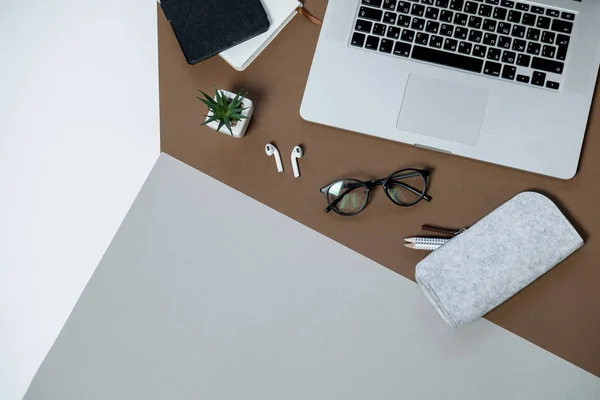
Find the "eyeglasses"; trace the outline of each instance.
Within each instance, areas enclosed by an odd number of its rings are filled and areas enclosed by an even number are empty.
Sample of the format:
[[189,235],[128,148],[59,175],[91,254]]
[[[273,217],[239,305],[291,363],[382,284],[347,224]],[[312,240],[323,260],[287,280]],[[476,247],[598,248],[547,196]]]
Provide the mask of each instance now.
[[328,205],[324,211],[328,213],[333,210],[336,213],[343,216],[352,216],[361,212],[366,206],[369,199],[371,188],[378,186],[382,186],[387,196],[391,201],[400,206],[405,207],[413,206],[423,200],[430,201],[433,199],[426,194],[430,171],[412,169],[404,169],[394,172],[386,178],[363,182],[357,179],[349,178],[336,181],[320,189],[327,201]]

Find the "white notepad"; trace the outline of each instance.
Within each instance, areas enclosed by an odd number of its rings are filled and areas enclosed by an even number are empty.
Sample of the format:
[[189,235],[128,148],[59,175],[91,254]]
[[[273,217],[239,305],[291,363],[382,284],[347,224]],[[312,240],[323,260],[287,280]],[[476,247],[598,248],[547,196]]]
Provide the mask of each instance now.
[[239,71],[246,69],[288,23],[296,14],[296,8],[303,6],[298,0],[261,0],[270,22],[270,27],[267,32],[257,36],[238,45],[220,53],[220,56],[235,69]]

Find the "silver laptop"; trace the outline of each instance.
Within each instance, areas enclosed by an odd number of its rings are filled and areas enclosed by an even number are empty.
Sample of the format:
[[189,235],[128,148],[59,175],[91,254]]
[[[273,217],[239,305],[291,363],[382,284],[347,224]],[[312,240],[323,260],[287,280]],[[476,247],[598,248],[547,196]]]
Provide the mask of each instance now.
[[328,6],[301,108],[301,115],[306,120],[418,146],[565,179],[573,177],[576,173],[600,62],[600,0],[548,0],[535,2],[503,0],[329,0]]

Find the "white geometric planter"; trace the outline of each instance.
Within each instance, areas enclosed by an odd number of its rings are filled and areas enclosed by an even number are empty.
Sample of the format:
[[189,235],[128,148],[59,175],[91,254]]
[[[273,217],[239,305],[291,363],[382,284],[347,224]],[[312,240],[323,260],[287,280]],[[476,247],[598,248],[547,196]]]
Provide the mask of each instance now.
[[[238,122],[234,125],[231,126],[233,134],[224,126],[221,127],[221,129],[217,130],[219,123],[218,121],[212,121],[205,125],[209,126],[212,129],[221,133],[237,138],[242,138],[245,134],[253,113],[253,102],[247,98],[243,99],[242,107],[246,109],[244,109],[241,114],[247,117]],[[226,97],[232,100],[236,97],[236,94],[228,91],[219,89],[220,92]],[[207,120],[214,114],[209,109],[206,119]],[[215,102],[216,100],[216,94],[215,96]]]

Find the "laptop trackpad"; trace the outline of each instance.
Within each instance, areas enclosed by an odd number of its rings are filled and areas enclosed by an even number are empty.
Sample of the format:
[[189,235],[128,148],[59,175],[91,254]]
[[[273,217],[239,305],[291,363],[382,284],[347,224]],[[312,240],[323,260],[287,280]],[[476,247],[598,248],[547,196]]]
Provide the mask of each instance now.
[[409,77],[396,128],[451,141],[472,145],[477,145],[489,94],[486,90],[412,74]]

